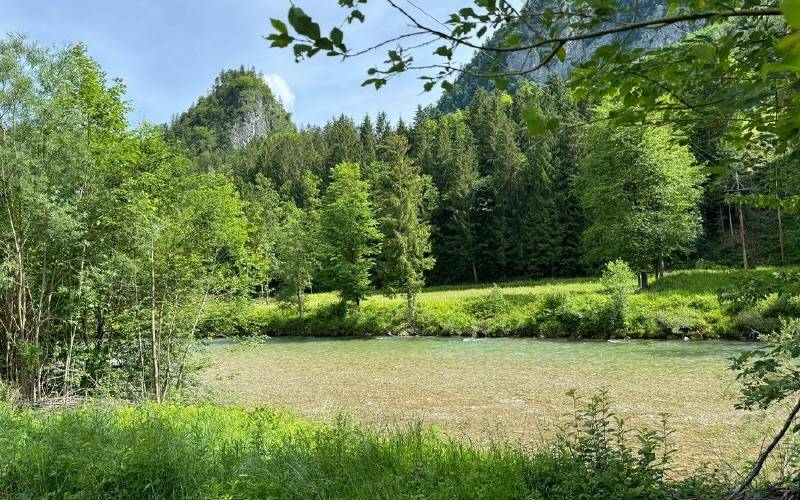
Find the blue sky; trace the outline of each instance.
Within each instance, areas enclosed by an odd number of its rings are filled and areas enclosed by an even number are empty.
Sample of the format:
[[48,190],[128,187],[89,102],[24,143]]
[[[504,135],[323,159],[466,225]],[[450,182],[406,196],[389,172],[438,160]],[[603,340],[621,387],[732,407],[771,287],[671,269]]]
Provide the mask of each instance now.
[[[121,77],[125,83],[134,109],[129,118],[135,123],[143,119],[160,124],[184,110],[207,91],[220,69],[251,65],[268,76],[272,85],[290,106],[296,123],[322,124],[330,117],[343,113],[359,118],[366,112],[386,111],[393,118],[411,118],[417,105],[435,102],[440,92],[421,94],[421,82],[411,75],[404,75],[379,91],[359,86],[366,77],[366,69],[385,58],[385,51],[343,62],[322,55],[296,65],[289,49],[271,49],[262,37],[270,32],[269,17],[285,18],[290,2],[285,0],[0,0],[0,33],[20,32],[45,45],[60,45],[82,41],[87,45],[91,56],[98,60],[110,77]],[[352,48],[363,47],[403,31],[403,20],[382,0],[371,0],[364,10],[368,23],[351,25],[344,40]],[[325,28],[340,24],[346,12],[337,6],[336,0],[294,0]],[[463,0],[419,0],[439,19],[456,10]]]

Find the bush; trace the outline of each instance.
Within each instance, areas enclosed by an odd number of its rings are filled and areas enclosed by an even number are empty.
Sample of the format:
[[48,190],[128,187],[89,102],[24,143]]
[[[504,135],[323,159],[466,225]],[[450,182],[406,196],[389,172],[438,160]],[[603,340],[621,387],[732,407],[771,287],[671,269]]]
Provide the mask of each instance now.
[[665,336],[684,336],[693,333],[703,335],[707,330],[707,326],[700,321],[691,310],[685,309],[680,310],[662,311],[656,312],[656,321],[659,328]]
[[695,265],[695,269],[702,270],[714,270],[722,268],[717,264],[711,261],[701,257],[696,260]]
[[762,334],[770,333],[779,327],[780,323],[778,319],[765,317],[759,308],[754,307],[739,311],[734,317],[734,325],[736,329],[742,336],[746,337],[755,338]]
[[637,291],[638,287],[638,281],[636,276],[631,270],[627,263],[620,259],[607,263],[600,281],[604,291],[609,300],[609,317],[613,331],[618,332],[625,330],[627,317],[627,306],[629,297]]
[[534,323],[537,331],[547,337],[559,337],[573,335],[578,332],[582,317],[581,313],[568,293],[561,291],[557,291],[544,294],[533,312]]
[[487,320],[509,311],[510,307],[509,301],[505,297],[501,288],[494,284],[491,289],[490,293],[473,302],[471,307],[471,311],[474,316],[480,319]]

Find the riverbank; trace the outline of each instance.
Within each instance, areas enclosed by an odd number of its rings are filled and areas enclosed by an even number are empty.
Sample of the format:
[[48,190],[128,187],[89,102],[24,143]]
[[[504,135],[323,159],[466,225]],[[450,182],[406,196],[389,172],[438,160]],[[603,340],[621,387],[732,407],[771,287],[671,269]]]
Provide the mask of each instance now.
[[264,409],[248,410],[234,406],[186,405],[94,406],[47,412],[15,409],[0,403],[0,443],[4,452],[0,467],[0,498],[17,498],[387,498],[721,498],[734,484],[705,469],[688,478],[676,479],[669,471],[669,461],[663,462],[659,431],[632,447],[615,440],[614,427],[599,435],[591,429],[607,413],[606,401],[600,397],[575,413],[576,434],[549,441],[530,451],[513,444],[478,445],[449,438],[436,431],[415,426],[394,432],[377,432],[343,417],[330,424],[308,422],[284,413]]
[[[596,279],[546,280],[489,285],[428,288],[419,294],[416,333],[420,335],[486,337],[602,338],[698,339],[717,338],[735,339],[753,338],[755,331],[767,331],[779,323],[778,314],[771,314],[769,297],[753,308],[733,314],[720,301],[718,293],[734,281],[741,272],[721,270],[689,270],[673,272],[654,282],[649,290],[634,294],[629,300],[624,330],[614,326],[613,315],[609,313],[608,301]],[[265,335],[270,336],[360,336],[409,334],[405,299],[373,295],[363,302],[360,311],[342,313],[335,293],[310,294],[302,322],[295,309],[272,301],[254,300],[247,303],[215,302],[200,323],[200,335],[208,337]],[[751,271],[751,275],[767,277],[777,269],[763,268]]]

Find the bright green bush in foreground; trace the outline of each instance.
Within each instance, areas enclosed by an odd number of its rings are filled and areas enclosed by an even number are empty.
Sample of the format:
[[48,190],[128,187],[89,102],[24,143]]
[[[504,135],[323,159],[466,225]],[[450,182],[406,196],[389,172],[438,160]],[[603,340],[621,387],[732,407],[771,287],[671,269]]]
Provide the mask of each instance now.
[[[437,498],[718,498],[727,487],[712,476],[700,475],[679,481],[670,479],[668,431],[637,433],[638,439],[626,440],[624,427],[613,424],[615,420],[603,395],[598,395],[573,417],[558,440],[534,453],[514,445],[474,446],[416,426],[405,431],[380,433],[366,429],[343,417],[330,425],[310,423],[268,410],[249,411],[234,407],[158,405],[100,407],[92,406],[70,411],[40,412],[0,407],[0,498],[15,498]],[[638,442],[636,450],[625,443]]]

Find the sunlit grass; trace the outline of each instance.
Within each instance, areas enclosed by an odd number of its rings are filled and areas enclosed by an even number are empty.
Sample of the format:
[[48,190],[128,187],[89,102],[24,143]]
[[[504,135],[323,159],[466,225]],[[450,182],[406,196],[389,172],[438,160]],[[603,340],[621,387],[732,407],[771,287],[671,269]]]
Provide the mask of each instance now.
[[[417,333],[422,335],[566,337],[591,338],[625,337],[638,338],[743,338],[752,331],[736,323],[736,319],[718,300],[719,290],[733,284],[740,271],[724,270],[688,270],[671,272],[661,279],[651,278],[651,289],[632,295],[625,329],[618,329],[609,322],[606,298],[597,278],[582,278],[509,282],[499,284],[465,285],[427,288],[418,295]],[[254,300],[244,307],[235,308],[221,302],[212,307],[200,327],[204,336],[281,335],[343,336],[403,334],[407,328],[404,296],[387,297],[376,290],[362,302],[360,310],[344,314],[336,306],[339,300],[335,292],[309,294],[304,322],[291,307],[269,300]],[[481,302],[499,295],[509,305],[489,315],[484,314]],[[766,275],[777,272],[778,268],[758,268],[749,272]]]
[[[620,448],[611,435],[599,445],[578,445],[575,440],[543,443],[535,449],[525,449],[512,443],[478,444],[456,440],[417,425],[381,433],[342,417],[328,424],[300,420],[284,412],[262,409],[246,410],[237,406],[183,405],[91,406],[65,411],[27,411],[0,404],[0,441],[3,459],[0,463],[0,498],[260,499],[265,498],[487,498],[688,498],[718,496],[731,487],[707,474],[697,480],[685,481],[670,472],[663,480],[659,463],[641,467],[630,449]],[[604,450],[603,462],[595,461],[571,450]]]

